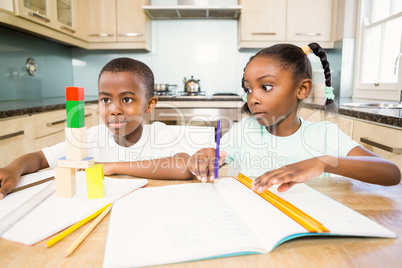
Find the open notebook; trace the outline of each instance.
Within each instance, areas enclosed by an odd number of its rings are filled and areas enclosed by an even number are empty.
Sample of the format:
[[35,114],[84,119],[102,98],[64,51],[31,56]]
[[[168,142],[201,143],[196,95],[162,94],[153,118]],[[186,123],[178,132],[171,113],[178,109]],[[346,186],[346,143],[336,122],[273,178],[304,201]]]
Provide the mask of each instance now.
[[[29,245],[34,244],[58,232],[90,215],[109,203],[113,202],[127,194],[147,184],[147,179],[112,179],[105,176],[105,197],[101,199],[88,199],[86,186],[85,171],[77,172],[76,179],[77,191],[73,198],[56,198],[54,193],[45,200],[1,236],[2,238]],[[44,188],[49,182],[34,186],[6,196],[0,203],[0,219],[3,219],[9,213],[17,208],[23,203]],[[25,185],[49,177],[54,176],[54,169],[22,176],[17,187]]]
[[126,267],[156,265],[232,255],[270,252],[278,245],[293,238],[312,235],[380,237],[395,238],[395,234],[364,216],[303,184],[296,185],[283,194],[271,188],[274,193],[280,196],[322,223],[329,229],[330,233],[309,233],[300,225],[276,208],[233,178],[225,178],[215,181],[215,185],[197,183],[141,189],[115,202],[112,210],[104,258],[104,267]]

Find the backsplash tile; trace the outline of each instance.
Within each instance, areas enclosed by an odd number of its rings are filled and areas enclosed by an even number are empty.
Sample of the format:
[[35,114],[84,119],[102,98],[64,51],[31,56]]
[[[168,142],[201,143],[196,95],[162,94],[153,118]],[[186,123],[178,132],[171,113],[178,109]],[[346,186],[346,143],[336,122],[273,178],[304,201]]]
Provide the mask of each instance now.
[[[35,99],[44,98],[63,97],[65,87],[73,85],[73,77],[71,55],[71,48],[57,43],[12,30],[4,27],[0,27],[0,101],[4,101],[24,99]],[[35,58],[37,66],[37,70],[34,76],[30,76],[26,70],[26,62],[29,57]]]

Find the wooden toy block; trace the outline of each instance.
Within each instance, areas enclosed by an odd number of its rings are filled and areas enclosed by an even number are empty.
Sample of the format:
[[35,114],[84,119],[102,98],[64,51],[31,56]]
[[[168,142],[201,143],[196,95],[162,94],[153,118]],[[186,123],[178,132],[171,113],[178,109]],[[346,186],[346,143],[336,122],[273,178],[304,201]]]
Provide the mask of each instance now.
[[93,164],[94,166],[94,158],[92,157],[88,157],[81,160],[67,160],[66,157],[65,157],[58,159],[57,165],[58,167],[75,168],[86,168],[84,169],[91,167]]
[[90,199],[95,199],[104,198],[104,173],[103,164],[96,164],[85,170],[86,174],[87,190],[89,200]]
[[67,127],[72,128],[80,128],[85,126],[85,118],[84,101],[66,101],[67,124]]
[[86,126],[81,128],[65,128],[65,133],[66,155],[66,160],[76,161],[80,161],[88,157],[87,150],[87,130]]
[[66,87],[66,91],[65,93],[66,97],[66,101],[84,101],[84,88],[82,87]]
[[56,197],[59,198],[71,198],[75,195],[76,191],[76,173],[75,168],[56,167],[55,170]]

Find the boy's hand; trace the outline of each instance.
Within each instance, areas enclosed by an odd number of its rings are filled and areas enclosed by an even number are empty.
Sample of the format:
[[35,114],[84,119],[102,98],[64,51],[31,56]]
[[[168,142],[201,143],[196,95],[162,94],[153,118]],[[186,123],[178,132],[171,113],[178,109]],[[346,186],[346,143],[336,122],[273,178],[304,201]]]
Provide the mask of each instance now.
[[0,168],[0,200],[2,200],[10,191],[16,187],[19,178],[18,174],[17,174],[10,169],[6,168]]
[[[207,182],[207,176],[209,176],[210,182],[214,180],[215,161],[215,157],[216,151],[214,148],[206,148],[198,151],[190,157],[189,162],[188,168],[192,174],[194,174],[198,179],[204,183]],[[219,167],[223,166],[226,155],[226,151],[219,151]]]
[[281,184],[278,188],[278,192],[282,192],[286,191],[290,188],[297,183],[301,183],[305,182],[310,179],[320,176],[324,171],[325,166],[325,162],[317,158],[313,158],[291,164],[278,169],[267,172],[255,179],[252,184],[252,190],[261,193],[276,184]]

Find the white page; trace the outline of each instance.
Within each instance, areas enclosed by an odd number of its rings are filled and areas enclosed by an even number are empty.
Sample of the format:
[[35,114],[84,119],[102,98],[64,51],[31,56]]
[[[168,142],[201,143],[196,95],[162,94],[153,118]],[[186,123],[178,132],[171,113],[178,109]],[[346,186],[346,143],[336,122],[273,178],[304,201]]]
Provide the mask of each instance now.
[[113,208],[108,233],[104,259],[104,267],[127,267],[162,264],[185,261],[247,251],[262,251],[261,242],[250,234],[250,232],[244,224],[221,197],[214,186],[210,184],[193,183],[169,186],[141,189],[117,201]]
[[[270,251],[276,246],[278,242],[287,237],[296,234],[308,233],[305,228],[298,224],[261,197],[233,178],[223,178],[215,182],[216,188],[232,207],[243,219],[250,229],[256,232],[264,244],[264,248]],[[384,237],[395,238],[396,234],[353,210],[304,184],[296,184],[289,190],[283,193],[276,192],[277,187],[271,187],[270,191],[286,200],[323,224],[326,228],[330,230],[330,235],[344,235],[363,236]]]
[[[60,231],[92,214],[104,206],[137,189],[147,184],[147,179],[112,179],[105,176],[105,197],[101,199],[88,199],[86,185],[85,172],[77,172],[76,180],[77,190],[73,198],[56,198],[54,193],[1,236],[2,238],[25,244],[31,245],[40,241]],[[45,187],[50,181],[6,196],[0,203],[0,220],[10,212]],[[54,170],[49,171],[39,172],[21,177],[19,185],[23,185],[52,176],[54,176]]]

